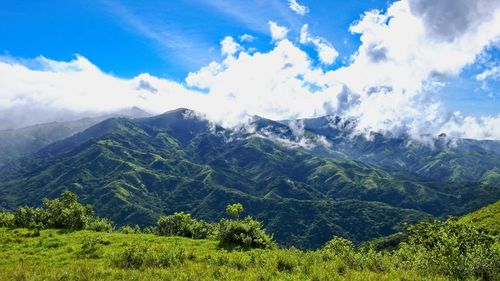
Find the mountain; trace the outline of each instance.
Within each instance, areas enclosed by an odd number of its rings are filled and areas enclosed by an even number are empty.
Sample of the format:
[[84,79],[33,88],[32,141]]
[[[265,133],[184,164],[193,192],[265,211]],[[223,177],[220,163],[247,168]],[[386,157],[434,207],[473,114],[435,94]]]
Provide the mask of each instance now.
[[298,120],[306,131],[323,136],[332,146],[319,151],[319,155],[351,159],[378,165],[389,170],[415,174],[430,179],[442,181],[467,182],[483,182],[496,185],[500,184],[500,141],[457,139],[448,138],[443,134],[437,137],[423,136],[420,141],[416,141],[408,136],[392,137],[387,137],[379,133],[371,133],[368,140],[364,135],[353,134],[355,129],[355,121],[343,119],[337,116],[327,116],[318,118]]
[[[225,205],[241,201],[247,213],[263,221],[266,227],[281,244],[302,247],[318,247],[336,234],[360,242],[396,232],[404,222],[416,222],[429,217],[465,213],[500,199],[500,186],[488,182],[443,180],[402,169],[392,169],[382,163],[349,159],[348,149],[334,150],[336,143],[328,145],[341,130],[329,132],[300,127],[255,116],[249,126],[235,129],[225,129],[206,120],[199,113],[186,109],[179,109],[152,117],[135,119],[121,118],[108,119],[68,138],[56,142],[0,171],[0,198],[10,210],[22,204],[36,205],[45,197],[58,197],[63,190],[70,190],[80,195],[83,201],[94,205],[98,215],[109,217],[120,224],[151,225],[161,214],[184,211],[207,220],[216,220],[224,216]],[[370,145],[365,139],[365,146],[351,144],[342,146],[358,148]],[[490,152],[488,161],[496,161],[495,154]],[[384,149],[390,150],[389,140],[384,140]]]
[[150,116],[148,113],[138,108],[131,108],[118,111],[112,114],[108,114],[96,117],[89,117],[73,121],[55,122],[40,124],[18,129],[0,130],[0,166],[18,158],[34,153],[45,146],[54,142],[71,136],[109,118],[118,117],[123,117],[136,118]]

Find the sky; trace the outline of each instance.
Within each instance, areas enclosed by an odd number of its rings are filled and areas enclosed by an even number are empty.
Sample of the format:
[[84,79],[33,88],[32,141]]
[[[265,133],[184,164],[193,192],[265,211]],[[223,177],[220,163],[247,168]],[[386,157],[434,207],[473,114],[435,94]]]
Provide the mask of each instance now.
[[0,12],[0,129],[13,128],[44,122],[68,120],[136,106],[155,114],[179,107],[191,108],[205,113],[207,117],[226,126],[235,126],[253,114],[273,119],[292,119],[334,114],[357,120],[360,134],[375,131],[398,135],[409,134],[417,138],[425,134],[437,135],[445,131],[449,136],[500,140],[500,0],[409,0],[387,1],[254,0],[238,1],[221,0],[137,1],[103,0],[87,1],[65,0],[29,1],[4,1]]

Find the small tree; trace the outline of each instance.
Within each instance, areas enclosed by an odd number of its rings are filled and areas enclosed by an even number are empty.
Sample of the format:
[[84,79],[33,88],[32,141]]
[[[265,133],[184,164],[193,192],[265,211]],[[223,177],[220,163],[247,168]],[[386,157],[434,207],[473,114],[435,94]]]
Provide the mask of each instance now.
[[244,210],[243,205],[240,203],[234,203],[236,204],[231,204],[226,207],[226,211],[229,215],[234,217],[235,218],[239,219],[240,215]]

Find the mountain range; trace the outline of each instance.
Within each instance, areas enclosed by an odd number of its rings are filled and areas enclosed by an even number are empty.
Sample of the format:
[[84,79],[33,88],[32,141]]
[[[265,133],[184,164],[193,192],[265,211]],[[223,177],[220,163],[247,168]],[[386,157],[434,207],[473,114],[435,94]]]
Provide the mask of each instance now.
[[378,133],[356,134],[356,121],[333,116],[296,120],[275,121],[255,116],[239,127],[224,128],[208,120],[200,113],[187,109],[177,109],[157,116],[137,118],[104,118],[73,127],[58,136],[39,126],[39,130],[51,136],[42,142],[19,149],[0,169],[0,201],[5,209],[13,209],[20,205],[38,205],[44,197],[58,197],[65,189],[77,193],[83,201],[94,205],[97,215],[111,218],[120,225],[129,224],[151,225],[162,214],[184,211],[207,220],[217,220],[224,216],[225,206],[238,201],[244,205],[245,213],[263,221],[266,228],[282,244],[305,248],[318,247],[335,235],[343,236],[358,243],[393,233],[406,224],[430,218],[465,214],[500,199],[500,142],[449,138],[445,136],[426,136],[424,143],[407,136],[390,136]]
[[71,136],[109,118],[118,117],[122,117],[135,118],[151,116],[150,114],[134,106],[133,108],[121,110],[108,114],[68,121],[53,122],[38,124],[22,128],[14,129],[0,130],[0,167],[11,160],[14,161],[19,158],[36,152],[45,146],[54,142]]

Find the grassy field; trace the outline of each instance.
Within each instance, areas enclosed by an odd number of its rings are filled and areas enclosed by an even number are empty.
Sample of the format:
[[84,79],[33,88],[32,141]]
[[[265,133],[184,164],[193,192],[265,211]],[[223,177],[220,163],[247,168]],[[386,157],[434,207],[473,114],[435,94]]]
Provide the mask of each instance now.
[[324,251],[301,251],[294,249],[231,251],[218,248],[217,241],[205,240],[195,240],[178,237],[167,237],[145,234],[102,233],[87,231],[42,230],[39,236],[33,236],[33,230],[0,228],[0,280],[165,280],[447,280],[439,276],[427,276],[421,273],[392,268],[390,257],[373,252],[354,254],[357,256],[330,255]]

